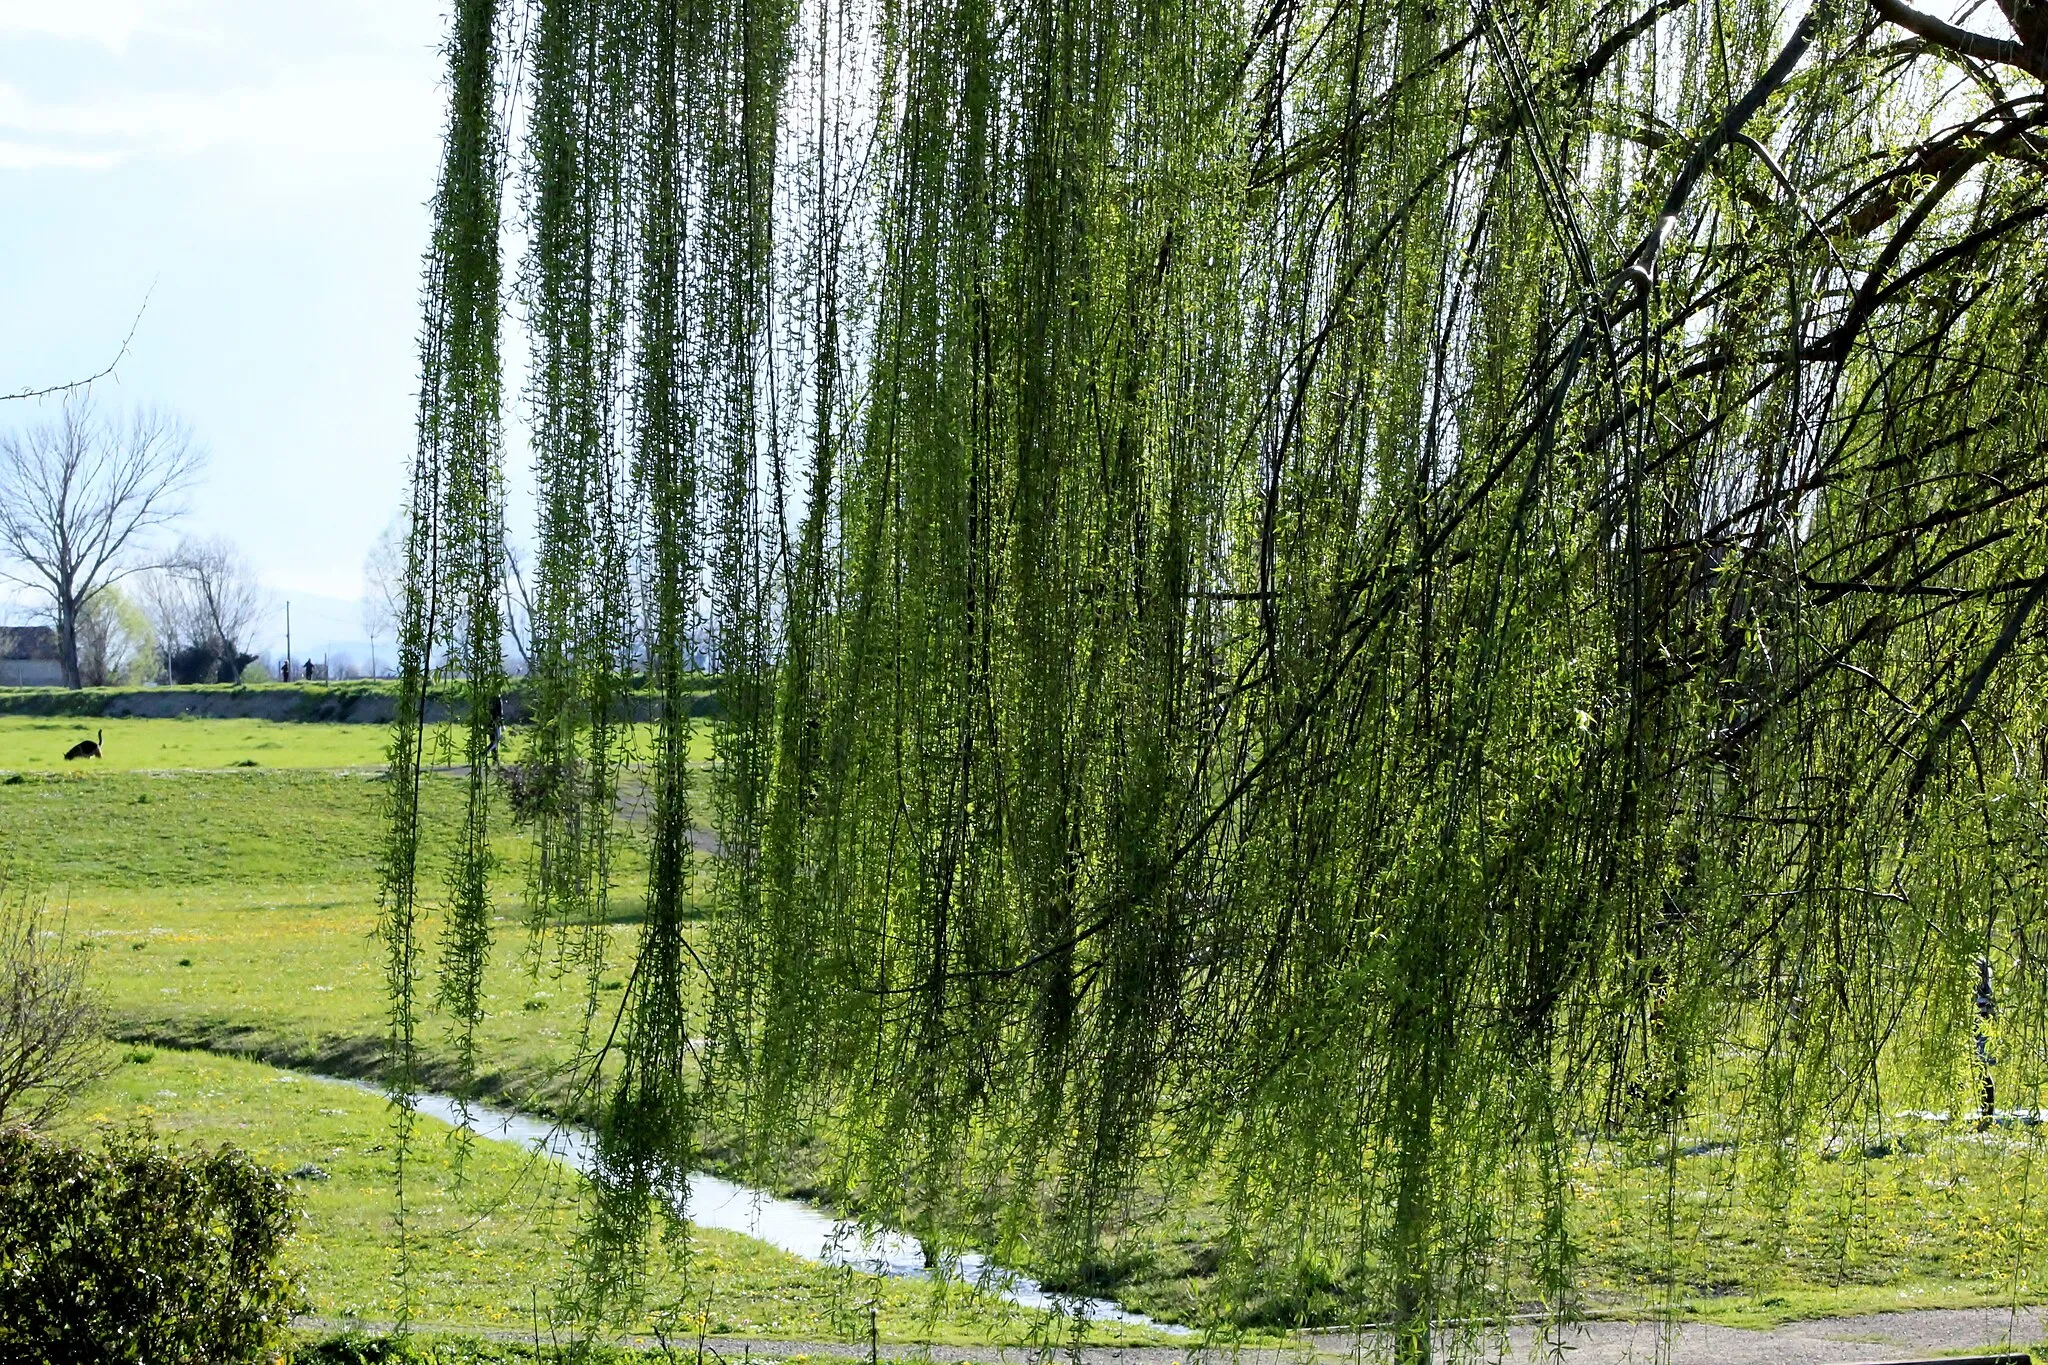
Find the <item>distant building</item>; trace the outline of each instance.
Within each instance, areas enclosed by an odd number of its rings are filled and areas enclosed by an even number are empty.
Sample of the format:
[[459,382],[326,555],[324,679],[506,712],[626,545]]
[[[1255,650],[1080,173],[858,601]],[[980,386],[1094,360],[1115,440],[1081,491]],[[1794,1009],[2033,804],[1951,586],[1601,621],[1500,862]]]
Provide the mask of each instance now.
[[41,626],[0,626],[0,686],[25,687],[55,687],[64,685],[64,677],[59,655],[57,633],[53,628]]

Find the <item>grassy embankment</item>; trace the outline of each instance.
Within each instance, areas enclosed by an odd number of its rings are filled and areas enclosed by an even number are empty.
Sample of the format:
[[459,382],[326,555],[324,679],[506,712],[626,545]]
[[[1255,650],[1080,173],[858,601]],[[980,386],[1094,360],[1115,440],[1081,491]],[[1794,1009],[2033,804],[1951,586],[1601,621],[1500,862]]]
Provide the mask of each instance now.
[[[70,689],[59,687],[0,687],[0,715],[83,718],[107,716],[250,718],[278,720],[381,723],[388,718],[398,685],[395,681],[360,679],[329,682],[205,684],[143,687],[123,686]],[[436,686],[433,702],[445,706],[457,696],[455,688]]]
[[[384,1045],[384,965],[376,942],[377,858],[383,835],[382,727],[284,724],[243,720],[132,720],[108,723],[105,761],[49,761],[71,742],[70,731],[36,728],[77,723],[0,717],[0,826],[13,882],[34,889],[66,914],[73,929],[126,954],[105,959],[104,982],[124,1034],[138,1040],[226,1052],[346,1075],[368,1075]],[[484,1093],[553,1112],[570,1103],[563,1072],[583,1044],[588,987],[582,965],[564,971],[553,939],[534,939],[519,920],[525,837],[508,826],[499,831],[499,943],[486,984],[487,1020],[478,1039],[489,1069],[477,1079]],[[636,931],[642,869],[630,826],[620,839],[613,921],[598,931],[609,959],[623,962]],[[421,790],[430,831],[448,829],[466,788],[462,776],[429,773]],[[429,1084],[455,1085],[454,1048],[431,1017],[421,1032],[422,1062]],[[432,842],[424,852],[422,884],[431,903],[446,848]],[[430,902],[421,929],[429,954],[440,923]],[[616,1003],[617,974],[603,978],[597,1004]],[[651,744],[650,727],[639,726],[633,742]]]
[[[231,1052],[356,1075],[373,1064],[383,1033],[382,967],[374,937],[378,782],[359,773],[310,770],[360,762],[352,746],[382,740],[381,727],[251,726],[255,722],[137,721],[116,752],[185,754],[194,768],[228,768],[252,741],[277,741],[267,766],[248,771],[121,772],[119,762],[0,780],[0,828],[17,883],[42,888],[97,945],[108,991],[125,1037]],[[1690,1134],[1673,1165],[1604,1144],[1584,1149],[1574,1171],[1580,1290],[1589,1305],[1622,1309],[1664,1299],[1659,1284],[1668,1267],[1681,1312],[1750,1323],[1832,1312],[2041,1299],[2031,1132],[1982,1133],[1905,1120],[1879,1146],[1803,1155],[1807,1178],[1783,1208],[1755,1204],[1734,1177],[1744,1157]],[[485,1088],[531,1107],[560,1110],[571,1102],[560,1071],[577,1049],[586,1004],[581,976],[555,976],[547,953],[524,953],[525,931],[510,917],[487,987]],[[1225,1210],[1214,1202],[1146,1210],[1109,1254],[1106,1281],[1130,1305],[1191,1321],[1204,1317]],[[1246,1282],[1273,1286],[1239,1295],[1242,1317],[1271,1322],[1318,1310],[1297,1286],[1315,1275],[1270,1274],[1282,1261],[1258,1264]],[[636,877],[629,843],[609,952],[617,962],[630,950]],[[0,721],[0,770],[56,737]],[[430,1076],[451,1080],[452,1048],[432,1023],[421,1034]],[[425,797],[436,812],[451,813],[461,790],[457,778],[429,777]],[[504,904],[516,907],[521,848],[506,836]]]
[[[0,715],[82,719],[102,717],[252,719],[306,723],[351,723],[386,725],[392,721],[399,692],[396,681],[358,679],[328,682],[280,682],[70,689],[56,688],[0,688]],[[465,714],[468,695],[460,682],[435,683],[425,700],[426,720],[436,723]],[[646,689],[629,687],[618,696],[618,718],[650,722],[659,715],[664,702]],[[685,706],[691,716],[713,716],[718,710],[717,679],[701,677],[685,692]],[[521,680],[515,679],[505,698],[508,718],[516,723],[526,716]]]
[[[296,1254],[314,1313],[325,1318],[387,1322],[400,1316],[402,1292],[393,1237],[394,1191],[389,1111],[380,1096],[357,1086],[311,1079],[233,1058],[130,1047],[112,1077],[72,1107],[65,1124],[76,1133],[146,1120],[163,1136],[211,1145],[231,1140],[275,1168],[304,1173],[294,1180],[304,1220]],[[410,1281],[411,1318],[419,1323],[550,1334],[556,1290],[566,1289],[580,1207],[575,1179],[564,1168],[496,1142],[458,1143],[447,1126],[422,1119],[408,1162],[408,1214],[415,1261]],[[689,1340],[702,1332],[803,1341],[865,1339],[871,1305],[881,1340],[964,1344],[1027,1340],[1044,1322],[986,1295],[923,1281],[883,1278],[812,1265],[745,1236],[699,1228],[681,1259],[657,1255],[639,1328]]]
[[[381,778],[361,767],[383,729],[208,720],[126,720],[105,764],[49,764],[47,723],[0,717],[0,841],[12,885],[37,890],[90,945],[129,1060],[69,1114],[79,1129],[146,1119],[161,1131],[201,1141],[235,1140],[281,1168],[319,1164],[330,1179],[300,1182],[307,1216],[301,1254],[313,1313],[386,1321],[398,1316],[389,1113],[378,1095],[179,1045],[360,1077],[373,1072],[383,1040],[383,967],[374,933]],[[575,1264],[576,1194],[558,1172],[498,1143],[474,1142],[459,1156],[446,1127],[424,1119],[412,1194],[414,1321],[445,1326],[525,1329]],[[707,1331],[822,1340],[865,1339],[870,1304],[883,1342],[1034,1342],[1050,1321],[977,1293],[814,1266],[747,1238],[707,1231],[695,1238],[687,1265],[657,1277],[648,1304],[669,1311],[671,1336]],[[563,1107],[562,1066],[577,1052],[584,1012],[582,977],[558,977],[510,917],[486,993],[493,1009],[481,1042],[493,1065],[483,1087],[538,1108]],[[430,1022],[421,1033],[429,1082],[454,1080],[450,1040]],[[454,811],[462,779],[430,774],[422,797],[437,815]],[[605,932],[625,945],[637,906],[628,900]],[[1151,1333],[1096,1327],[1092,1340],[1146,1340]],[[238,755],[267,753],[266,767],[237,770]],[[517,835],[507,835],[508,878],[516,878]],[[163,771],[182,758],[194,771]]]

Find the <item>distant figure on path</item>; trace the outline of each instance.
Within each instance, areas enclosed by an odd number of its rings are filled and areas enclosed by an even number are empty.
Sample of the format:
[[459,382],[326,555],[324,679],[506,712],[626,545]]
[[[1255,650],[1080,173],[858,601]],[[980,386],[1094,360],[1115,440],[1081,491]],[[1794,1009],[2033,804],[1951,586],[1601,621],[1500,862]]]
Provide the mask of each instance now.
[[292,678],[292,666],[289,659],[285,659],[280,662],[280,681],[289,683]]
[[66,761],[88,758],[99,759],[103,757],[102,749],[104,733],[103,729],[97,732],[97,738],[93,740],[82,740],[73,745],[63,756]]
[[505,713],[503,695],[494,695],[491,704],[491,733],[487,752],[493,762],[497,761],[503,732]]

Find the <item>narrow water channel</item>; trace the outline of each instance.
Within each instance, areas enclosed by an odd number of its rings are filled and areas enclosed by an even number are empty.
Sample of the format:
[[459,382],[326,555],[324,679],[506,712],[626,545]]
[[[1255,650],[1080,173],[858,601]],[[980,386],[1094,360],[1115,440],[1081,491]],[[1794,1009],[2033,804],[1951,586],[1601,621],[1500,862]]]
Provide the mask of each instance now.
[[[684,1213],[694,1225],[746,1234],[813,1263],[849,1266],[873,1274],[919,1278],[928,1274],[922,1246],[914,1236],[893,1230],[866,1231],[803,1201],[781,1197],[701,1171],[691,1175]],[[466,1126],[479,1138],[512,1144],[549,1156],[586,1175],[594,1164],[595,1135],[585,1127],[562,1125],[473,1102],[465,1107],[452,1097],[424,1093],[416,1098],[414,1111],[458,1128]],[[1093,1320],[1134,1324],[1185,1335],[1191,1330],[1127,1310],[1110,1300],[1050,1292],[1029,1277],[996,1265],[979,1252],[958,1255],[953,1269],[961,1280],[980,1285],[1025,1308],[1055,1310]],[[380,1094],[375,1088],[350,1081],[336,1081]]]

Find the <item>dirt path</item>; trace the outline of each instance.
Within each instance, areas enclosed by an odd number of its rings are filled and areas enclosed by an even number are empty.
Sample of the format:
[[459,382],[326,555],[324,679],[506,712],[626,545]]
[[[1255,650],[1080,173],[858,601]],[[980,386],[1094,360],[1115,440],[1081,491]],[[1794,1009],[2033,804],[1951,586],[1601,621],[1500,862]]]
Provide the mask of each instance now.
[[[1485,1358],[1505,1362],[1567,1362],[1571,1365],[1779,1365],[1823,1365],[1910,1360],[1966,1352],[2024,1351],[2027,1346],[2048,1339],[2048,1310],[2029,1308],[2017,1312],[2007,1309],[1919,1310],[1797,1322],[1762,1331],[1685,1322],[1668,1331],[1657,1322],[1588,1322],[1554,1337],[1530,1327],[1511,1328],[1504,1349],[1497,1347]],[[1308,1337],[1324,1355],[1349,1351],[1354,1343],[1347,1337]]]
[[[1556,1340],[1530,1328],[1516,1328],[1480,1358],[1498,1362],[1563,1362],[1567,1365],[1837,1365],[1920,1359],[1966,1351],[2017,1351],[2048,1338],[2048,1310],[1958,1309],[1899,1312],[1801,1322],[1763,1331],[1683,1323],[1667,1338],[1655,1323],[1603,1322],[1583,1324]],[[928,1361],[941,1365],[988,1362],[992,1365],[1067,1362],[1078,1365],[1334,1365],[1346,1361],[1367,1365],[1385,1359],[1384,1343],[1347,1334],[1305,1334],[1290,1346],[1251,1349],[1205,1348],[1191,1340],[1187,1347],[1095,1347],[1050,1353],[1027,1347],[970,1347],[882,1345],[879,1356],[886,1361]],[[705,1342],[706,1365],[795,1358],[867,1359],[866,1344],[780,1341],[719,1337]],[[350,1326],[376,1332],[388,1326],[304,1319],[298,1325],[314,1331],[337,1331]],[[697,1342],[671,1343],[679,1358],[696,1362]],[[625,1344],[655,1349],[653,1340],[633,1340]],[[471,1333],[513,1339],[517,1332]]]

